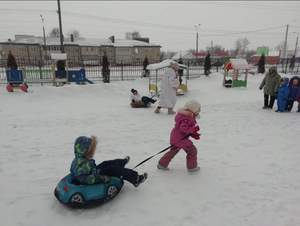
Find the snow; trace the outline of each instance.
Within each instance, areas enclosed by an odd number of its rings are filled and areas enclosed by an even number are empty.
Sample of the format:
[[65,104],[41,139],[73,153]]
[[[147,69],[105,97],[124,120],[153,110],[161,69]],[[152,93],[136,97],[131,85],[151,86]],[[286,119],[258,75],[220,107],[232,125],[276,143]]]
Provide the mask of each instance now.
[[147,66],[148,71],[149,70],[158,70],[164,68],[169,67],[171,63],[175,63],[176,64],[180,67],[183,68],[187,68],[187,66],[183,64],[180,64],[175,61],[171,59],[167,59],[163,61],[158,63],[150,64]]
[[247,59],[230,59],[230,63],[231,63],[233,68],[236,69],[242,69],[240,70],[246,69],[250,69],[251,67],[246,60]]
[[74,210],[66,208],[55,199],[53,192],[58,181],[68,173],[73,156],[73,143],[76,137],[82,135],[96,135],[99,139],[98,149],[95,157],[96,162],[131,155],[131,160],[128,166],[132,167],[147,157],[161,150],[169,145],[169,133],[173,125],[174,116],[153,113],[155,107],[144,109],[133,109],[129,107],[129,90],[136,87],[142,95],[147,93],[148,79],[140,79],[133,81],[79,86],[71,85],[63,87],[41,86],[30,86],[29,93],[6,93],[4,86],[0,86],[0,176],[1,180],[0,193],[0,226],[80,226],[108,225],[113,226],[184,226],[300,226],[300,171],[299,167],[300,159],[299,143],[300,125],[300,114],[295,112],[296,105],[291,113],[276,113],[270,110],[262,110],[263,95],[258,86],[262,79],[261,75],[248,76],[248,88],[236,88],[228,89],[221,86],[224,76],[216,73],[208,77],[203,76],[188,82],[189,91],[186,95],[178,97],[176,108],[181,107],[188,99],[198,99],[202,105],[202,112],[199,121],[201,129],[201,140],[194,142],[198,149],[199,164],[201,169],[198,173],[190,174],[185,170],[185,152],[180,152],[170,164],[171,171],[157,171],[156,166],[159,156],[152,159],[138,168],[139,172],[148,172],[149,176],[148,180],[138,188],[126,183],[118,196],[109,203],[92,209]]

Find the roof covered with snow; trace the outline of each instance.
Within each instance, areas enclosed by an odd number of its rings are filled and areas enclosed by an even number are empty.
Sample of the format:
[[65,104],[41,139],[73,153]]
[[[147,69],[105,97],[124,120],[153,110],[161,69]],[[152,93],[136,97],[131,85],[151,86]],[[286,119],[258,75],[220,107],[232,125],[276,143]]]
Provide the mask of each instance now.
[[153,64],[149,64],[147,67],[147,69],[152,70],[156,70],[164,68],[169,67],[171,63],[175,63],[176,64],[181,68],[187,68],[187,66],[183,64],[179,64],[175,61],[171,59],[167,59],[163,61],[158,63]]
[[[74,40],[74,42],[71,42],[70,38],[65,38],[64,44],[69,45],[92,46],[105,46],[126,47],[130,47],[147,46],[151,47],[154,46],[161,47],[158,45],[154,44],[136,40],[119,39],[115,39],[115,40],[114,44],[110,39],[96,38],[79,38]],[[44,41],[43,37],[39,36],[27,35],[16,35],[14,40],[13,43],[28,44],[38,44],[43,45]],[[47,45],[60,45],[60,38],[56,37],[46,37],[46,41]]]
[[250,66],[246,60],[247,59],[235,59],[231,58],[230,60],[231,66],[232,64],[233,69],[250,69]]

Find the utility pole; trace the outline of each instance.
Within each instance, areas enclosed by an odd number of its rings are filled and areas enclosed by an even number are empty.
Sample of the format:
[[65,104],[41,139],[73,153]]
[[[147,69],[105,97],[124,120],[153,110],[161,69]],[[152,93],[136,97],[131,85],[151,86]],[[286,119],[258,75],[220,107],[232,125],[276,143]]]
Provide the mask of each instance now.
[[287,70],[287,65],[288,61],[287,56],[287,39],[289,31],[289,26],[288,23],[286,26],[285,37],[283,50],[283,54],[284,60],[286,63],[286,65],[285,74]]
[[198,35],[198,31],[197,29],[196,38],[196,59],[198,56],[198,39],[199,33]]
[[57,0],[58,8],[59,24],[60,36],[60,40],[61,52],[64,53],[63,37],[62,28],[61,12],[60,4],[60,0]]
[[44,24],[44,19],[41,13],[40,16],[42,21],[43,29],[43,38],[44,46],[44,50],[46,50],[46,38]]
[[298,45],[298,36],[297,34],[296,42],[295,46],[294,55],[296,57]]
[[199,28],[201,24],[198,24],[194,25],[194,26],[196,30],[196,59],[198,59],[198,48],[199,34]]

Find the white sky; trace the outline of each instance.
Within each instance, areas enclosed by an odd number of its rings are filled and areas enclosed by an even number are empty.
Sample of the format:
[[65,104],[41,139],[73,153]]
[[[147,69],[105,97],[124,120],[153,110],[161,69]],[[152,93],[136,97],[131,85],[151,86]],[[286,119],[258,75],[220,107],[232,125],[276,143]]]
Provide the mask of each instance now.
[[[125,32],[136,30],[140,32],[142,36],[149,37],[151,42],[161,45],[163,50],[169,50],[176,51],[190,49],[195,49],[196,29],[194,24],[201,24],[199,31],[199,49],[204,49],[213,42],[226,48],[233,48],[235,41],[239,38],[247,37],[250,42],[250,48],[264,45],[274,47],[284,40],[285,25],[290,24],[288,43],[290,48],[294,48],[297,34],[300,34],[300,2],[294,1],[237,1],[233,2],[227,1],[139,1],[61,1],[63,28],[64,34],[73,29],[77,29],[84,38],[106,38],[114,34],[116,38],[125,38]],[[42,25],[40,14],[42,14],[45,20],[46,34],[54,27],[58,27],[57,2],[53,1],[0,1],[0,40],[6,40],[10,38],[14,38],[14,34],[27,34],[42,35]],[[247,33],[231,34],[247,31],[256,31]]]

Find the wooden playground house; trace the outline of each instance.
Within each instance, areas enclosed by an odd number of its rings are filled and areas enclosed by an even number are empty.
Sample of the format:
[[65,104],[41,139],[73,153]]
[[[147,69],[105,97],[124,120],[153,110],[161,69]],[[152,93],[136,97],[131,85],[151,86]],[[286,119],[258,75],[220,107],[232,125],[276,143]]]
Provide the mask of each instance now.
[[246,60],[244,59],[230,59],[228,63],[225,64],[224,69],[223,86],[228,87],[226,88],[241,87],[247,87],[247,79],[250,66]]
[[158,83],[161,76],[163,76],[163,69],[168,68],[173,61],[175,63],[180,67],[178,68],[183,70],[183,74],[185,78],[185,82],[182,82],[179,86],[177,90],[177,95],[184,95],[187,91],[188,90],[187,86],[188,68],[187,66],[182,64],[178,64],[176,61],[169,59],[168,59],[159,63],[151,64],[148,65],[147,68],[150,72],[149,77],[149,91],[153,97],[154,95],[159,96],[159,92]]

